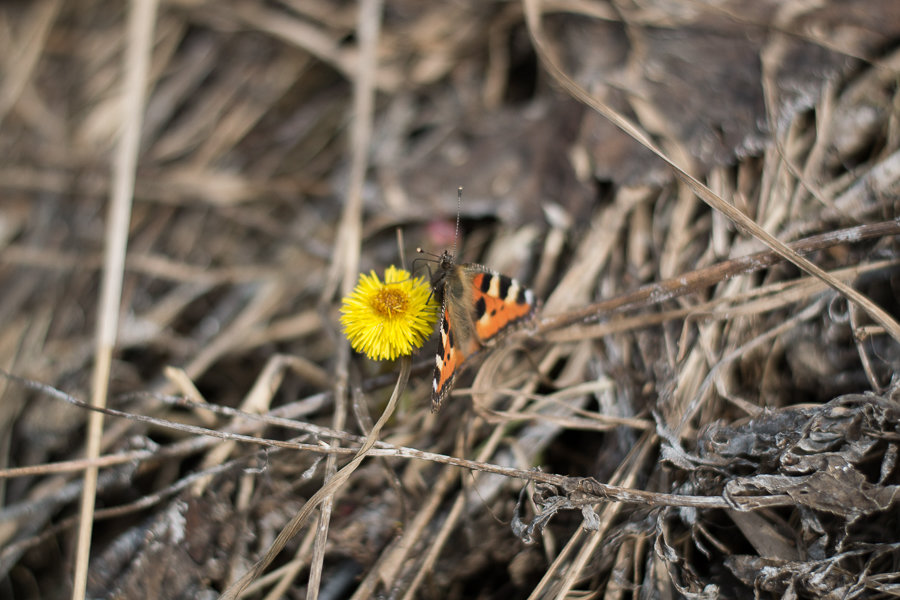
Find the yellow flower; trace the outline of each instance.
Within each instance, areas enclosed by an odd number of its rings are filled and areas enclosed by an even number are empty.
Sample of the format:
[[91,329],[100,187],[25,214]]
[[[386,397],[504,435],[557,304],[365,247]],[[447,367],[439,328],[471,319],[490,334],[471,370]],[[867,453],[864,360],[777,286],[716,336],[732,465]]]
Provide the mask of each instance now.
[[385,273],[384,282],[380,281],[374,270],[369,275],[361,274],[357,285],[353,292],[342,300],[341,321],[345,334],[355,351],[365,353],[369,358],[377,360],[392,359],[409,354],[422,345],[433,329],[437,313],[437,303],[431,299],[431,288],[421,277],[413,278],[407,271],[390,266]]

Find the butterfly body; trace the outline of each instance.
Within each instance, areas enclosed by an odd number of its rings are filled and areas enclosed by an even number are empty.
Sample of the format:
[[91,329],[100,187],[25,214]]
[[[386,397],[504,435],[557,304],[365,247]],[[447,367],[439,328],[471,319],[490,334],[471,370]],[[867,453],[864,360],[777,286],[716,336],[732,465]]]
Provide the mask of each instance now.
[[432,288],[442,304],[440,328],[441,348],[436,358],[432,398],[432,410],[436,413],[451,391],[455,380],[466,358],[493,344],[501,334],[532,316],[536,308],[536,302],[533,293],[513,279],[476,264],[456,264],[452,253],[445,251],[438,260],[438,270],[432,281]]

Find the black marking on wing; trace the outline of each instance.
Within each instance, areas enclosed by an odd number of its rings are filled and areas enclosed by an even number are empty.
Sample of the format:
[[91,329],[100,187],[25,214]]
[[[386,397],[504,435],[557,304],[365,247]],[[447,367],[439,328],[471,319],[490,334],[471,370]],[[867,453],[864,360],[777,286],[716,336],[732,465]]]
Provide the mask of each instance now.
[[483,297],[479,297],[475,304],[474,309],[473,319],[476,320],[480,319],[484,314],[486,310],[486,305]]
[[510,286],[511,288],[512,283],[511,279],[508,277],[500,275],[499,288],[498,298],[505,300],[507,296]]

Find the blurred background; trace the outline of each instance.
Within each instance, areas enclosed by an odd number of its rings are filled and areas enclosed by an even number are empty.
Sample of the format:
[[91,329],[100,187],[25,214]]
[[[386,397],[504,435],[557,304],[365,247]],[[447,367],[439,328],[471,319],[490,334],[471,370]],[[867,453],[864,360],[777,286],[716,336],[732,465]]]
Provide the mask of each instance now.
[[[779,260],[753,269],[728,262],[766,249],[696,197],[661,159],[576,98],[546,70],[519,2],[170,0],[159,3],[154,23],[109,405],[126,413],[221,431],[356,448],[384,407],[398,367],[348,355],[338,322],[342,282],[359,252],[358,272],[412,261],[417,246],[438,254],[456,244],[461,262],[476,262],[517,278],[543,299],[542,320],[645,289],[657,291],[534,333],[523,343],[475,359],[440,414],[429,412],[435,336],[415,359],[409,387],[380,439],[395,446],[612,483],[649,492],[704,496],[780,494],[791,502],[757,512],[681,509],[664,502],[606,503],[433,461],[394,456],[367,460],[335,497],[324,542],[314,550],[315,526],[301,530],[248,597],[521,598],[767,597],[877,597],[896,593],[897,398],[898,340],[822,282]],[[536,4],[545,51],[591,98],[632,121],[674,162],[786,243],[830,233],[807,256],[897,317],[898,96],[900,5],[894,1],[656,0],[645,2],[572,0]],[[38,0],[0,4],[0,369],[88,400],[113,168],[123,124],[123,59],[129,45],[128,2]],[[108,416],[101,452],[128,459],[101,470],[87,595],[98,598],[215,598],[250,566],[321,483],[327,466],[321,453],[224,442],[170,426]],[[65,598],[71,594],[81,470],[9,471],[83,458],[87,410],[11,380],[0,379],[0,597]],[[254,423],[171,402],[172,394],[264,415]],[[277,415],[308,424],[300,433],[272,420]],[[664,284],[699,272],[673,295]],[[531,524],[536,541],[529,544],[516,524]],[[348,414],[335,434],[336,400]],[[463,186],[458,240],[456,189]]]

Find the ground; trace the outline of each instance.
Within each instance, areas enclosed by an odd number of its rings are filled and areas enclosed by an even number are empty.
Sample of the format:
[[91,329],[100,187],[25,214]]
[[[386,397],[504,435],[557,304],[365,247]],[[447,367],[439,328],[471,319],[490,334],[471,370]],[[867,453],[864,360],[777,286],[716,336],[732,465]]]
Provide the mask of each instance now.
[[[900,348],[898,254],[900,5],[890,0],[801,4],[786,1],[500,2],[170,0],[162,3],[41,0],[0,5],[0,499],[0,598],[96,598],[212,598],[235,593],[244,574],[247,597],[321,598],[875,598],[896,596]],[[437,333],[412,358],[377,362],[351,351],[340,324],[340,303],[362,274],[402,265],[427,280],[443,250],[521,282],[541,301],[537,311],[466,359],[440,412],[430,411]],[[92,499],[90,545],[78,525],[85,480]],[[90,402],[107,404],[102,430],[88,426]],[[96,494],[84,474],[99,466]]]

